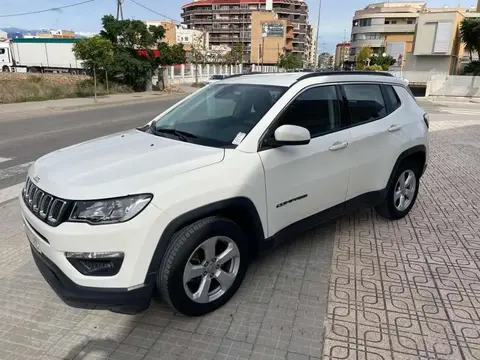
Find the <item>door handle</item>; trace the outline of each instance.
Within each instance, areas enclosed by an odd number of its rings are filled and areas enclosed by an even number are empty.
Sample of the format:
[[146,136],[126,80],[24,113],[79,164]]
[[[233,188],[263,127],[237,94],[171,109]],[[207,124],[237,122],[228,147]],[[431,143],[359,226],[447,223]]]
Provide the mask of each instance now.
[[401,129],[401,125],[396,124],[392,124],[394,125],[391,125],[388,129],[389,132],[393,132],[397,131]]
[[348,146],[348,142],[335,142],[329,149],[330,151],[334,151],[346,148]]

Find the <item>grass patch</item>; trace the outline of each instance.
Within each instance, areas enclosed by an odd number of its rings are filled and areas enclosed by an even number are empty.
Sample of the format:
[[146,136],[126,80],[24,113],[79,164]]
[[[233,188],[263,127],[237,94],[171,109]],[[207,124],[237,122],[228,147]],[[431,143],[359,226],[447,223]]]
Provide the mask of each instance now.
[[[14,103],[32,101],[41,101],[68,98],[90,97],[94,95],[94,85],[93,80],[83,77],[78,77],[70,75],[43,75],[14,76],[11,75],[0,78],[0,103]],[[108,92],[105,84],[97,84],[97,94],[100,96],[110,94],[127,93],[132,92],[131,88],[110,82]]]

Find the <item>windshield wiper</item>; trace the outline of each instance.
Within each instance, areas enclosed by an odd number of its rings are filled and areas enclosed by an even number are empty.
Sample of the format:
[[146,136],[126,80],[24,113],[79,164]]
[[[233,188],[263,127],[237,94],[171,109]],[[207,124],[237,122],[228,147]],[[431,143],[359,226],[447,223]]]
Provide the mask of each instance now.
[[179,140],[187,142],[191,139],[197,138],[199,137],[195,135],[184,131],[170,128],[155,128],[153,125],[151,128],[153,133],[163,133],[172,134],[178,138]]

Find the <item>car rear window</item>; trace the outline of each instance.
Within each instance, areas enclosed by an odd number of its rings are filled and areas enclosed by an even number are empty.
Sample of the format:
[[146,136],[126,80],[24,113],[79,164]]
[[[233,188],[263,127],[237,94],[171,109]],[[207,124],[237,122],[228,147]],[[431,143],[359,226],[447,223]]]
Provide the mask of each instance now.
[[393,86],[387,85],[384,86],[385,92],[385,94],[390,105],[390,112],[392,112],[399,108],[401,106],[401,102]]

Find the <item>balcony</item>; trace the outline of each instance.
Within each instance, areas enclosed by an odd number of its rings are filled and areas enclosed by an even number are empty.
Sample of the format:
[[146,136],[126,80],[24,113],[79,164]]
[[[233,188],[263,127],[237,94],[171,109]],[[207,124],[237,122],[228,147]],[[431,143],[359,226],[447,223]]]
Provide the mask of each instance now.
[[416,25],[414,24],[385,24],[381,25],[377,25],[365,26],[361,27],[357,26],[352,27],[352,34],[365,33],[410,33],[414,34]]
[[307,12],[307,11],[300,9],[296,9],[279,7],[275,7],[275,3],[273,8],[276,13],[283,14],[306,14]]
[[364,39],[362,40],[358,40],[351,42],[351,47],[354,48],[359,48],[363,46],[368,46],[376,48],[385,46],[385,39]]

